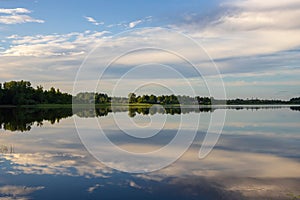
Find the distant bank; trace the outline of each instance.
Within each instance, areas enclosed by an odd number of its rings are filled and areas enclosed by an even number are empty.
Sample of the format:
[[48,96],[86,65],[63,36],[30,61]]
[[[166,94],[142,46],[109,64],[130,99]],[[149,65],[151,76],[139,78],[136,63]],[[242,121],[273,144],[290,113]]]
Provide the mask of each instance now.
[[95,104],[98,106],[107,106],[112,104],[117,105],[146,106],[155,104],[175,106],[182,105],[201,105],[205,106],[216,105],[300,105],[300,97],[293,98],[289,100],[265,99],[259,99],[255,98],[247,99],[239,99],[241,98],[225,100],[214,99],[213,97],[199,97],[201,96],[192,97],[184,95],[163,95],[157,96],[152,94],[150,95],[137,95],[134,93],[129,93],[127,97],[111,97],[106,94],[102,93],[85,92],[79,93],[75,96],[67,93],[63,93],[58,89],[52,87],[48,90],[44,90],[42,86],[32,87],[30,82],[21,80],[22,81],[11,81],[0,84],[0,106],[25,106],[32,107],[30,106],[47,107],[70,107],[72,103],[80,105]]

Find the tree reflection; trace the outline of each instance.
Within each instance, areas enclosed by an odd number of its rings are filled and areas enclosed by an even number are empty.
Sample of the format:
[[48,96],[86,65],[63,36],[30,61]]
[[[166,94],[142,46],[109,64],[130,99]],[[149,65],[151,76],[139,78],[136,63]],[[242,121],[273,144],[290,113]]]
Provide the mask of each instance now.
[[196,106],[194,107],[185,107],[175,106],[165,107],[159,106],[143,107],[139,107],[129,106],[128,111],[129,118],[130,117],[134,117],[138,114],[147,115],[164,114],[175,115],[193,113],[208,112],[212,112],[216,109],[215,108],[209,107],[201,107],[201,108]]
[[296,111],[300,111],[300,107],[290,107],[291,110]]
[[[184,107],[176,106],[169,106],[154,105],[150,106],[105,106],[98,108],[80,108],[73,110],[70,108],[53,108],[49,109],[45,108],[0,108],[0,129],[12,131],[22,131],[20,132],[30,131],[33,125],[39,126],[43,126],[43,121],[48,121],[52,124],[59,123],[61,119],[70,117],[74,114],[79,117],[84,118],[100,117],[104,117],[111,113],[127,112],[129,117],[133,118],[138,115],[150,115],[161,114],[176,115],[194,113],[213,112],[217,109],[253,110],[264,109],[278,109],[283,107],[279,107],[267,106],[268,107],[254,106],[249,107],[241,106],[224,106],[210,107],[188,106]],[[290,107],[291,110],[300,111],[300,107]]]
[[24,108],[1,108],[0,111],[0,128],[5,130],[16,131],[20,131],[22,132],[31,130],[31,128],[35,122],[37,126],[42,126],[44,120],[48,121],[52,124],[57,123],[61,120],[59,119],[66,118],[72,116],[72,109],[65,108],[55,109],[44,109]]

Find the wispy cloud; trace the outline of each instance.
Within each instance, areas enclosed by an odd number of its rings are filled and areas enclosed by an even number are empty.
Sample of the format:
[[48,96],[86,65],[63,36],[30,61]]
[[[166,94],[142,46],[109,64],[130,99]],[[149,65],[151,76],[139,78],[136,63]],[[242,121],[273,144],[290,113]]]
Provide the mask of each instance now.
[[299,59],[296,58],[300,56],[299,48],[300,44],[300,23],[296,19],[300,18],[300,5],[298,0],[289,0],[282,2],[275,2],[271,0],[264,1],[252,0],[241,1],[239,0],[232,0],[223,3],[214,11],[206,16],[204,16],[200,13],[197,14],[193,13],[186,17],[175,22],[173,27],[182,32],[186,33],[202,45],[202,46],[214,60],[223,74],[226,73],[235,74],[242,73],[261,72],[262,70],[275,71],[279,69],[283,69],[287,70],[288,68],[299,67]]
[[136,21],[130,22],[128,26],[130,27],[128,28],[133,28],[142,22],[142,20],[138,20]]
[[148,22],[152,21],[152,16],[147,16],[149,17],[146,17],[142,19],[136,20],[129,23],[128,26],[129,28],[133,28],[137,26],[139,24],[143,23],[144,22]]
[[32,12],[27,9],[23,8],[18,8],[8,9],[0,8],[0,13],[7,14],[15,14],[26,13],[30,13]]
[[93,24],[97,26],[99,25],[103,25],[105,23],[103,22],[99,22],[93,18],[88,16],[84,16],[84,17],[87,21],[92,23]]
[[[89,51],[91,51],[97,44],[101,42],[108,32],[106,31],[100,32],[86,31],[84,32],[74,32],[63,34],[36,35],[26,36],[12,35],[6,38],[5,49],[0,50],[0,81],[5,81],[15,79],[21,79],[30,75],[31,81],[40,80],[37,82],[53,80],[59,81],[68,79],[68,81],[74,79],[77,70],[80,65]],[[67,72],[68,76],[59,76]],[[19,69],[17,74],[16,69]]]
[[31,11],[27,9],[23,8],[16,8],[10,9],[0,8],[0,14],[3,14],[1,15],[0,16],[0,23],[5,24],[19,24],[32,22],[37,23],[44,23],[44,20],[38,19],[36,19],[28,15],[25,15],[31,13]]
[[73,55],[77,56],[84,53],[88,50],[94,46],[95,42],[99,42],[104,34],[110,33],[106,31],[98,32],[93,32],[87,31],[83,33],[76,32],[72,32],[67,34],[58,34],[25,36],[12,35],[6,38],[12,41],[11,42],[12,46],[4,51],[0,52],[0,55],[8,57],[15,56],[21,57],[32,56],[36,57],[55,56],[66,56]]
[[126,23],[122,22],[120,23],[114,24],[110,24],[106,26],[107,28],[118,27],[125,27],[128,25]]
[[300,7],[299,1],[295,0],[289,0],[282,2],[266,1],[249,0],[245,1],[236,1],[229,3],[224,3],[222,6],[232,11],[229,13],[225,14],[216,21],[216,23],[222,26],[226,30],[239,30],[243,31],[256,30],[276,30],[295,29],[299,29],[300,25],[299,21],[292,19],[298,18],[300,15],[299,11]]
[[5,24],[19,24],[31,22],[40,23],[44,23],[44,20],[36,19],[31,17],[27,15],[11,15],[7,16],[0,16],[0,23]]
[[105,27],[109,28],[116,27],[128,29],[129,28],[133,28],[137,26],[137,25],[141,25],[143,23],[149,22],[148,23],[152,21],[152,16],[148,16],[140,19],[137,19],[133,21],[124,21],[117,23],[110,24]]

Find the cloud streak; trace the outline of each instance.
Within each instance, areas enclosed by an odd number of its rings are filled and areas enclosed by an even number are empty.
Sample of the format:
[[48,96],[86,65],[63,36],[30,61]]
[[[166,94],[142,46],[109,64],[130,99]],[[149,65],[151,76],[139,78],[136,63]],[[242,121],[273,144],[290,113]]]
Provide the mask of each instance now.
[[20,24],[32,22],[35,23],[44,23],[45,21],[40,19],[36,19],[28,15],[25,15],[31,13],[31,11],[27,9],[23,8],[19,8],[9,9],[0,8],[0,14],[3,14],[1,15],[0,16],[0,24]]
[[191,36],[198,39],[206,47],[208,51],[215,59],[220,58],[243,56],[254,56],[264,54],[268,54],[285,50],[299,47],[300,43],[300,39],[298,36],[300,33],[300,22],[296,20],[300,17],[300,4],[295,0],[291,0],[278,3],[270,0],[262,2],[255,0],[249,0],[245,1],[232,1],[222,4],[217,12],[211,13],[213,15],[205,18],[201,15],[192,15],[186,20],[174,25],[182,30],[186,30]]
[[133,28],[139,24],[142,23],[142,20],[136,20],[138,21],[134,21],[130,22],[128,26],[130,27],[128,28]]
[[85,19],[89,22],[97,26],[99,25],[103,25],[105,23],[103,22],[99,22],[93,18],[92,17],[84,16]]
[[8,9],[0,8],[0,13],[5,14],[12,14],[27,13],[31,13],[31,11],[28,11],[30,10],[24,8],[20,8]]
[[133,28],[142,23],[147,22],[151,22],[152,20],[152,16],[148,16],[142,19],[136,20],[129,23],[128,26],[129,28]]
[[73,32],[66,34],[56,34],[44,35],[24,36],[12,35],[6,38],[10,40],[13,46],[1,52],[0,55],[5,56],[32,56],[36,57],[49,56],[63,56],[74,55],[76,56],[84,53],[95,45],[95,43],[100,42],[102,37],[109,32],[105,31],[99,32],[93,32],[88,31],[81,33],[77,32]]

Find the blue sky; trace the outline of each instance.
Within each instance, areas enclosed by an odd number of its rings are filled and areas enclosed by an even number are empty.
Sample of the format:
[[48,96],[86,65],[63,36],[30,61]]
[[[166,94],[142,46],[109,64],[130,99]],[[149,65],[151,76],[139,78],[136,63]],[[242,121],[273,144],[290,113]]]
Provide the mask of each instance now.
[[[149,26],[160,26],[166,25],[174,20],[181,15],[199,11],[204,12],[208,9],[213,9],[215,1],[199,1],[193,0],[191,1],[167,0],[162,3],[161,1],[137,1],[139,0],[125,1],[116,0],[108,1],[95,0],[85,1],[79,1],[75,3],[70,3],[70,1],[63,0],[58,3],[50,0],[35,1],[31,0],[28,1],[16,0],[11,1],[3,0],[1,1],[1,8],[25,8],[32,11],[30,16],[44,20],[46,22],[38,25],[35,24],[15,25],[7,30],[6,34],[11,34],[16,32],[23,35],[32,34],[65,33],[77,31],[94,30],[106,30],[107,26],[122,23],[128,23],[151,16],[156,17],[152,22],[147,24]],[[84,17],[91,17],[100,22],[104,22],[103,26],[95,27],[92,23],[88,23]],[[120,27],[118,28],[110,28],[110,30],[116,33],[123,30]]]
[[[156,46],[181,52],[193,62],[200,71],[205,71],[205,77],[212,82],[221,76],[224,82],[228,98],[240,97],[277,98],[286,99],[300,95],[299,79],[300,36],[300,2],[296,0],[279,1],[271,0],[261,1],[257,0],[203,1],[205,0],[173,1],[80,1],[72,2],[68,1],[32,0],[25,1],[19,0],[0,0],[0,82],[23,79],[32,81],[35,85],[40,84],[47,88],[53,85],[67,92],[72,92],[74,80],[80,66],[91,50],[100,44],[99,56],[102,58],[91,64],[85,73],[86,83],[82,83],[82,89],[90,90],[87,86],[95,84],[97,78],[103,70],[108,58],[113,58],[129,48]],[[120,76],[134,67],[142,64],[157,63],[170,66],[189,80],[197,95],[207,95],[208,91],[201,77],[185,64],[169,55],[158,52],[143,51],[120,60],[108,70],[106,80],[110,80],[97,87],[101,91],[109,93]],[[161,69],[154,73],[147,79],[163,80],[162,84],[170,84],[181,93],[187,90],[178,77],[173,77],[167,72],[163,78],[160,72],[162,67],[152,66]],[[136,85],[141,83],[141,77],[137,76],[130,76],[122,86],[118,95],[125,95]],[[212,63],[208,57],[188,42],[183,42],[185,36],[198,43],[214,61],[220,71],[220,76],[212,71]],[[174,32],[184,34],[182,38]],[[148,27],[148,32],[142,29]]]

